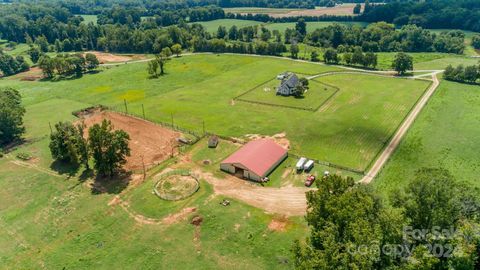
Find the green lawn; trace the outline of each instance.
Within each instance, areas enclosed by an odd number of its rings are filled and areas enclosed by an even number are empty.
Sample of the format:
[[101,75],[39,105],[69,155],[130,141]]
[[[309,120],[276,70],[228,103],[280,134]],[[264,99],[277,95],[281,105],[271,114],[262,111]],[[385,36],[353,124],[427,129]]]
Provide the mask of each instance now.
[[347,74],[322,77],[316,80],[341,88],[339,92],[324,109],[313,112],[284,108],[275,108],[242,102],[231,103],[233,98],[287,70],[298,73],[314,74],[339,69],[329,66],[295,62],[285,59],[263,58],[248,56],[220,55],[197,55],[174,59],[167,66],[167,75],[158,79],[148,79],[146,72],[146,64],[125,65],[104,70],[97,75],[85,75],[82,79],[56,82],[22,82],[5,79],[0,81],[0,86],[13,86],[19,88],[24,95],[26,104],[60,98],[84,103],[109,105],[119,110],[124,110],[123,100],[127,101],[131,113],[142,115],[142,103],[144,105],[147,118],[154,121],[171,122],[172,114],[176,125],[201,132],[203,120],[208,131],[227,136],[241,137],[246,134],[259,134],[272,135],[285,131],[295,153],[357,169],[364,170],[384,145],[427,86],[427,82],[356,74]]
[[[253,89],[240,97],[241,101],[259,102],[265,104],[270,104],[274,106],[284,106],[315,111],[328,100],[337,92],[337,89],[328,85],[323,84],[315,80],[310,80],[308,89],[302,97],[286,96],[277,95],[276,90],[281,82],[275,78],[273,78],[267,82]],[[300,77],[308,77],[308,75],[300,74],[296,74]]]
[[202,22],[195,22],[195,23],[203,25],[206,29],[207,32],[214,33],[217,31],[219,26],[223,26],[227,28],[227,30],[231,28],[231,27],[235,25],[239,28],[241,28],[249,26],[258,25],[262,24],[262,22],[250,20],[225,19],[219,19],[217,20],[208,21]]
[[427,106],[416,121],[380,175],[373,183],[380,192],[389,193],[397,187],[402,188],[408,180],[413,178],[415,171],[423,167],[442,167],[449,170],[459,180],[468,182],[473,186],[480,187],[480,164],[478,159],[480,151],[480,117],[480,86],[474,86],[445,81],[443,81]]

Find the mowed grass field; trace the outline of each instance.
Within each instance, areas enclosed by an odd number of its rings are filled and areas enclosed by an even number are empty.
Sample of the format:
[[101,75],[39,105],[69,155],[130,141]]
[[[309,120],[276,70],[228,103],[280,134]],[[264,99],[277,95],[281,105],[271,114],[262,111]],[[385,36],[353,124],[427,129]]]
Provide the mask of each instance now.
[[480,187],[480,165],[479,160],[480,142],[480,86],[471,85],[442,81],[437,91],[407,134],[392,157],[373,184],[379,192],[390,194],[394,189],[404,187],[406,183],[415,176],[415,172],[422,167],[442,167],[449,170],[459,181],[464,181],[473,186]]
[[[147,269],[153,267],[165,269],[292,269],[290,248],[294,239],[303,239],[308,231],[302,218],[288,218],[284,231],[275,231],[267,228],[271,221],[280,218],[232,199],[229,208],[221,206],[222,196],[212,197],[213,190],[205,181],[201,181],[200,190],[187,200],[176,202],[165,202],[152,194],[154,179],[149,177],[144,183],[128,190],[123,190],[122,199],[127,202],[132,213],[160,220],[187,207],[197,207],[197,212],[179,218],[172,223],[144,224],[137,221],[118,205],[108,204],[123,189],[114,187],[101,194],[93,193],[87,182],[89,177],[84,175],[83,168],[77,171],[56,164],[52,161],[48,148],[49,122],[75,120],[70,111],[81,108],[88,104],[75,101],[53,98],[45,101],[27,103],[25,121],[27,131],[25,144],[0,160],[0,263],[2,269],[91,269]],[[34,158],[25,164],[14,157],[19,152],[27,152]],[[193,215],[203,216],[202,224],[198,229],[189,223]],[[173,163],[168,161],[156,170],[160,171]]]
[[223,26],[227,28],[227,30],[234,26],[234,25],[240,28],[262,24],[262,22],[251,20],[247,20],[227,19],[219,19],[215,20],[202,22],[194,22],[194,23],[203,25],[205,28],[207,32],[214,33],[217,31],[219,26]]
[[[314,79],[340,88],[335,97],[318,111],[314,112],[285,108],[279,108],[242,102],[232,102],[233,98],[287,70],[299,73],[314,74],[339,70],[335,67],[280,59],[230,55],[196,55],[173,59],[167,66],[167,75],[157,79],[148,79],[145,63],[126,65],[106,69],[95,75],[85,75],[82,79],[54,82],[23,82],[12,80],[1,80],[0,86],[12,86],[21,90],[27,105],[57,98],[90,104],[101,104],[111,106],[120,111],[124,111],[124,100],[128,103],[128,112],[141,116],[143,103],[147,118],[153,121],[171,122],[173,117],[174,124],[201,133],[203,129],[203,122],[209,132],[227,136],[240,137],[246,134],[259,134],[270,135],[285,132],[291,143],[293,152],[313,158],[361,170],[367,167],[389,139],[412,107],[428,86],[429,82],[358,74],[338,74]],[[69,105],[61,110],[71,112]]]
[[[280,85],[281,81],[273,77],[272,79],[259,86],[239,97],[240,101],[259,102],[266,105],[279,106],[286,106],[299,109],[312,110],[312,111],[317,109],[331,98],[337,92],[337,88],[321,83],[313,79],[309,80],[309,84],[308,88],[302,97],[286,96],[281,96],[276,94],[277,89]],[[303,75],[298,73],[299,78],[308,78],[308,75]]]

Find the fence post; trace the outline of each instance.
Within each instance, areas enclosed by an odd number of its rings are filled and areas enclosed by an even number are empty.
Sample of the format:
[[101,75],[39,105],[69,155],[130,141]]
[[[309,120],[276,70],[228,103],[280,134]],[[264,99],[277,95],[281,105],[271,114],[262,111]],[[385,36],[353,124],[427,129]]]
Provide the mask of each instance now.
[[128,111],[126,99],[124,99],[125,113],[128,114]]
[[142,104],[142,110],[144,121],[146,119],[145,115],[144,104]]

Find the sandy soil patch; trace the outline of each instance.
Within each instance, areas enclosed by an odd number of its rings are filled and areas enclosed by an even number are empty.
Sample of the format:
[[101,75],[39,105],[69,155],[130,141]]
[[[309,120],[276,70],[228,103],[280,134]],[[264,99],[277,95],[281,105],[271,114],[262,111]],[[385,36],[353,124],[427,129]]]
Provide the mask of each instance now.
[[94,51],[90,51],[85,53],[91,53],[95,55],[98,59],[101,64],[107,63],[118,62],[126,62],[134,60],[138,60],[145,59],[144,55],[120,55],[102,52]]
[[36,81],[41,79],[44,78],[42,71],[39,67],[31,67],[30,70],[14,75],[13,78],[23,81]]
[[269,230],[273,231],[277,231],[282,232],[286,231],[286,228],[288,224],[288,220],[286,217],[282,217],[280,218],[275,218],[269,223],[268,228]]
[[272,139],[278,144],[284,148],[284,149],[289,150],[290,148],[290,142],[286,137],[286,133],[284,132],[280,133],[279,133],[272,136],[263,135],[255,134],[248,134],[244,136],[251,140],[255,140],[263,138],[267,138]]
[[114,129],[118,130],[120,129],[126,131],[130,136],[130,140],[129,144],[131,151],[131,156],[127,157],[127,161],[125,168],[129,170],[138,170],[143,168],[142,159],[147,168],[151,166],[159,163],[169,158],[172,154],[176,155],[178,151],[178,144],[177,139],[182,136],[180,133],[144,120],[109,111],[97,112],[87,115],[81,115],[86,127],[90,127],[101,122],[106,119],[111,121]]
[[186,219],[187,218],[189,214],[194,213],[197,209],[194,207],[188,207],[190,208],[185,208],[179,212],[174,214],[172,214],[162,219],[162,223],[165,224],[170,225]]

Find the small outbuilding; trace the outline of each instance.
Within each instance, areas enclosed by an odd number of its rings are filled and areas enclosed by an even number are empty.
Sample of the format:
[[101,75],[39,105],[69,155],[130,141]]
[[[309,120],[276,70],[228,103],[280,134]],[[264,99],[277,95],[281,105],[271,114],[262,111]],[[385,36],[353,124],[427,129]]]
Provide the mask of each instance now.
[[282,147],[270,139],[261,139],[257,140],[251,141],[220,163],[220,169],[224,171],[235,175],[242,178],[260,182],[276,168],[281,162],[287,158],[288,154],[287,150]]
[[219,140],[218,136],[211,136],[208,141],[208,147],[211,148],[216,148],[219,142]]

